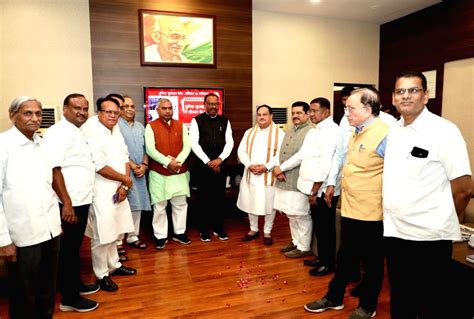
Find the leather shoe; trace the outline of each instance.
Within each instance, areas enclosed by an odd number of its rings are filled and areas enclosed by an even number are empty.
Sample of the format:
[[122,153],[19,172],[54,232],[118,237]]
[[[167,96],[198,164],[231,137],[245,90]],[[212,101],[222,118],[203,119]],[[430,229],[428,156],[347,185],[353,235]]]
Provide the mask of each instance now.
[[319,266],[321,267],[314,268],[309,271],[309,274],[312,276],[323,276],[334,272],[335,271],[331,268],[324,266]]
[[257,238],[259,236],[259,232],[257,231],[256,233],[252,235],[248,234],[244,235],[241,240],[244,242],[250,241]]
[[273,244],[273,239],[270,237],[264,237],[263,242],[265,243],[263,244],[268,246]]
[[303,262],[305,266],[316,267],[320,267],[321,265],[318,259],[316,258],[317,259],[309,260],[304,260]]
[[112,273],[110,274],[113,276],[128,276],[135,275],[136,273],[136,269],[128,267],[122,265],[122,266],[118,268]]
[[112,292],[118,290],[118,287],[116,283],[112,281],[112,280],[109,276],[105,276],[101,279],[96,281],[96,282],[100,287],[100,289],[108,292]]

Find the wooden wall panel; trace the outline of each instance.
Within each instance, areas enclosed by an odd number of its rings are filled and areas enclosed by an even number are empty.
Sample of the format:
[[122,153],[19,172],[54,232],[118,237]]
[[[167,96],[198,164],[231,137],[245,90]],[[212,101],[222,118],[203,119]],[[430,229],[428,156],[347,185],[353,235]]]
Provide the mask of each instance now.
[[[209,87],[225,87],[225,114],[231,121],[237,146],[245,130],[252,126],[252,0],[227,1],[213,0],[148,1],[132,0],[90,0],[91,33],[94,100],[111,92],[116,92],[130,95],[137,105],[143,104],[143,86],[186,86]],[[216,15],[216,22],[217,68],[140,66],[140,48],[138,18],[138,9],[181,12],[199,14]],[[139,115],[139,120],[143,120],[143,110]]]
[[391,94],[396,74],[403,70],[411,69],[420,71],[437,70],[436,98],[429,101],[430,110],[437,114],[441,115],[444,71],[444,62],[474,57],[474,0],[446,0],[441,3],[388,23],[381,26],[380,35],[380,52],[379,85],[382,97],[382,104],[391,105]]

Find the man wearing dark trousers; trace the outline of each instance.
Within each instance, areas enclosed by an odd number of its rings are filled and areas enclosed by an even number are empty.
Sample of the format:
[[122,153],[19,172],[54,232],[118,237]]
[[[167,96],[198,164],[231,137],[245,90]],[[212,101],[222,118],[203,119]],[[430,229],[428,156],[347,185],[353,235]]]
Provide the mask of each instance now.
[[404,71],[397,75],[391,100],[403,118],[391,128],[387,138],[383,179],[384,234],[387,247],[387,266],[390,289],[391,319],[434,318],[472,318],[472,292],[470,296],[470,314],[460,313],[464,305],[459,299],[453,300],[454,291],[459,289],[451,286],[452,241],[461,239],[458,215],[462,214],[471,197],[471,171],[466,144],[458,128],[452,123],[430,112],[426,106],[429,99],[426,77],[419,71]]
[[52,187],[52,169],[49,159],[39,136],[35,133],[40,127],[42,116],[42,107],[40,102],[32,97],[20,96],[13,100],[9,109],[9,117],[14,127],[0,134],[0,257],[5,259],[8,267],[10,301],[9,302],[10,318],[52,318],[54,310],[58,258],[59,252],[59,236],[61,232],[61,223],[57,199]]
[[[317,127],[322,138],[321,146],[321,152],[324,152],[326,158],[330,159],[330,167],[329,172],[326,178],[321,184],[318,191],[315,192],[309,197],[310,203],[315,201],[316,205],[310,205],[313,219],[313,227],[317,240],[318,260],[305,263],[316,267],[309,271],[310,275],[317,276],[323,276],[333,272],[335,268],[336,250],[336,208],[340,193],[340,173],[344,156],[342,142],[342,136],[339,127],[332,119],[330,109],[330,102],[325,98],[319,97],[311,100],[309,113],[310,119]],[[326,201],[326,194],[332,194]]]
[[225,117],[218,114],[220,104],[219,97],[213,93],[208,93],[204,99],[204,104],[206,112],[199,115],[192,119],[190,129],[190,133],[192,150],[199,159],[194,170],[194,179],[197,187],[197,191],[199,214],[198,221],[200,232],[201,241],[208,243],[211,239],[208,227],[213,226],[214,235],[218,236],[221,241],[229,239],[223,227],[224,201],[226,182],[226,172],[225,161],[231,153],[234,143],[232,136],[232,131],[230,121]]
[[342,201],[341,212],[341,243],[338,254],[336,271],[329,285],[329,289],[323,298],[314,301],[305,305],[305,310],[318,313],[329,309],[340,310],[344,308],[343,300],[346,286],[350,282],[353,269],[353,260],[359,260],[362,264],[365,271],[362,283],[362,288],[358,307],[350,314],[349,319],[368,319],[375,316],[379,293],[382,287],[384,271],[383,233],[382,212],[382,176],[384,164],[384,154],[385,140],[389,127],[378,118],[380,110],[380,100],[378,92],[372,88],[362,88],[352,92],[346,104],[345,112],[351,126],[355,127],[355,132],[350,137],[347,154],[343,169],[341,192]]
[[67,96],[63,104],[63,118],[47,130],[44,139],[44,145],[50,156],[53,168],[53,186],[59,198],[63,232],[60,240],[59,287],[62,297],[59,308],[62,311],[70,311],[85,312],[95,310],[98,306],[98,302],[80,296],[82,294],[90,294],[100,290],[97,284],[87,285],[83,284],[80,279],[80,250],[88,218],[88,212],[92,197],[95,173],[90,149],[80,129],[88,118],[89,103],[85,97],[81,94],[74,93]]

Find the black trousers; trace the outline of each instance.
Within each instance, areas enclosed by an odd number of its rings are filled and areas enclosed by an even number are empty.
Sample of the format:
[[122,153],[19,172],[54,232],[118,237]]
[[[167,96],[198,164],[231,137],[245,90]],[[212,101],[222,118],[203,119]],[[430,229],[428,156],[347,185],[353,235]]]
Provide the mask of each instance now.
[[359,301],[359,306],[369,311],[374,311],[377,306],[378,296],[382,287],[384,272],[383,225],[383,221],[364,221],[341,217],[341,244],[338,253],[336,271],[329,285],[329,290],[324,298],[337,303],[342,303],[344,296],[346,287],[350,280],[353,269],[353,263],[354,259],[358,259],[363,266],[365,271],[362,283],[363,285]]
[[311,209],[313,220],[313,227],[317,239],[318,259],[321,264],[330,268],[334,268],[336,255],[336,208],[339,196],[333,196],[331,203],[331,207],[329,207],[324,199],[324,192],[321,198],[317,197],[317,205],[311,205]]
[[8,267],[10,294],[10,302],[9,306],[10,318],[15,319],[33,318],[35,319],[52,318],[54,310],[59,249],[59,236],[39,244],[25,247],[17,247],[17,262],[8,262]]
[[[430,318],[464,318],[455,315],[455,311],[460,305],[450,302],[450,295],[457,290],[450,289],[450,276],[452,249],[452,241],[447,240],[437,241],[411,241],[387,236],[386,240],[387,248],[387,266],[390,289],[391,319]],[[457,285],[463,285],[459,281]]]
[[[61,236],[60,242],[59,275],[59,289],[62,295],[63,302],[70,303],[79,297],[80,279],[80,252],[88,217],[89,205],[84,205],[75,207],[74,208],[75,213],[78,218],[78,222],[73,224],[62,222],[63,233]],[[61,213],[64,206],[60,205]]]
[[206,165],[200,164],[195,169],[196,178],[198,210],[198,214],[197,219],[199,228],[201,233],[205,233],[209,232],[209,228],[213,227],[214,231],[223,231],[224,209],[224,202],[225,190],[226,176],[224,168],[222,165],[220,173],[216,173]]

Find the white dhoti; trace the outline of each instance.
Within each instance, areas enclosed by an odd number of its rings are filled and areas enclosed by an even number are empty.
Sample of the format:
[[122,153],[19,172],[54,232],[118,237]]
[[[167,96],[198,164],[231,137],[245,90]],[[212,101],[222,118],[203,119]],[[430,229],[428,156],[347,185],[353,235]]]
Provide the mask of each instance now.
[[289,220],[291,236],[293,244],[301,251],[311,251],[312,229],[312,219],[311,217],[308,196],[298,191],[291,191],[275,188],[275,193],[274,208],[286,214]]

